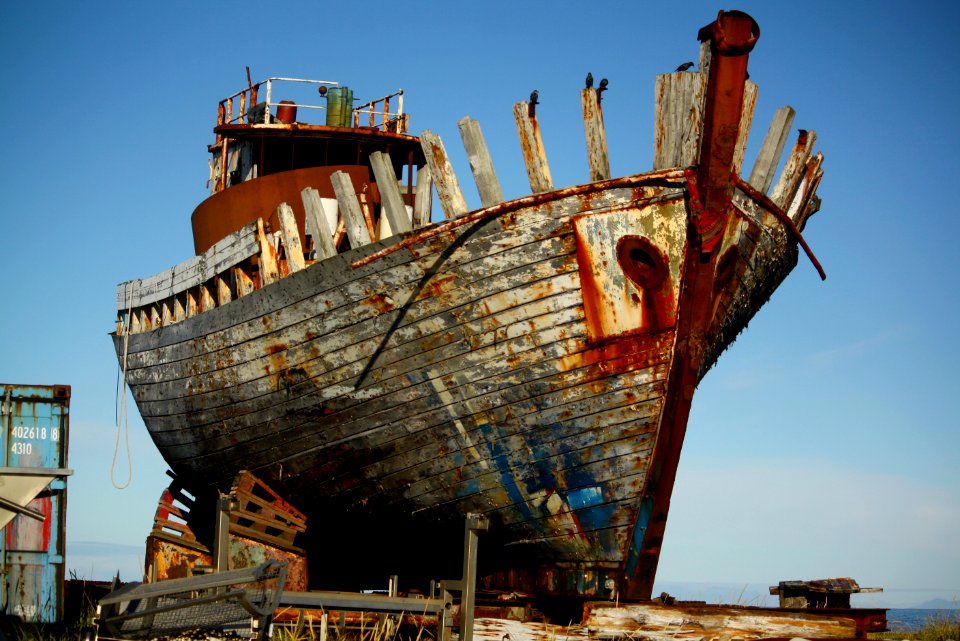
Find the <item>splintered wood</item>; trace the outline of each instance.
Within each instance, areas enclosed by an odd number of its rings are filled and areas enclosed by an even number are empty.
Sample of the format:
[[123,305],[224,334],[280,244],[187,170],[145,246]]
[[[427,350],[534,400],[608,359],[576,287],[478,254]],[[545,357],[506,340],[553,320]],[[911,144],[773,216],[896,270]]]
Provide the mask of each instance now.
[[776,638],[852,639],[856,637],[856,625],[852,619],[759,608],[724,606],[668,606],[657,604],[614,605],[605,603],[587,603],[584,609],[584,619],[581,625],[559,626],[536,622],[525,622],[486,618],[477,618],[474,623],[474,641],[579,641],[621,638],[663,640],[682,639],[692,641],[725,641]]

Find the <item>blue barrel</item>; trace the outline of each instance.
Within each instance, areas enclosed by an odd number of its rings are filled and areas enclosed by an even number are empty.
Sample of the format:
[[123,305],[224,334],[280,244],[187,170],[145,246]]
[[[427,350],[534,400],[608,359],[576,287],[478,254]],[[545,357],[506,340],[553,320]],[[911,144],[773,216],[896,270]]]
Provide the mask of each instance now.
[[0,602],[3,608],[0,612],[26,621],[48,623],[60,621],[63,615],[63,593],[66,515],[66,478],[72,473],[67,467],[67,457],[70,387],[65,385],[51,386],[0,384],[0,526],[3,530],[0,539]]

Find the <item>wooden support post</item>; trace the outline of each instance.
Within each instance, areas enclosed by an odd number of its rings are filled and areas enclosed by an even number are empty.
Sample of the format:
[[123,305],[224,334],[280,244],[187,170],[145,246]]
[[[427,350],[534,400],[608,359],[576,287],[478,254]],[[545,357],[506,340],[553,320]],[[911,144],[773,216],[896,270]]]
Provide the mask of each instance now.
[[519,135],[521,148],[525,163],[532,192],[539,193],[553,191],[553,183],[541,137],[539,126],[536,116],[529,113],[529,106],[527,102],[520,102],[515,104],[513,109]]
[[440,137],[427,129],[420,135],[420,140],[441,205],[447,219],[454,219],[468,212],[468,208],[463,196],[461,189]]
[[[336,248],[333,242],[333,231],[323,205],[319,192],[315,189],[307,187],[301,193],[301,197],[305,211],[305,223],[306,233],[312,237],[317,259],[321,260],[336,255]],[[336,211],[333,219],[336,220]]]
[[257,236],[260,247],[259,258],[261,287],[279,280],[279,272],[276,255],[272,242],[267,238],[262,217],[257,219]]
[[415,201],[413,223],[414,228],[419,228],[431,224],[432,200],[432,188],[433,184],[430,170],[427,165],[417,171],[417,181],[415,189]]
[[779,164],[796,111],[791,106],[783,106],[777,110],[763,142],[759,153],[752,169],[748,183],[761,193],[766,194],[772,184],[775,172]]
[[492,161],[479,124],[476,120],[469,117],[464,117],[458,123],[461,136],[478,190],[483,207],[491,207],[504,201],[502,189],[493,166]]
[[234,266],[232,270],[237,290],[237,298],[242,297],[247,295],[255,290],[255,284],[248,272],[247,265],[247,260],[241,265]]
[[800,130],[797,141],[771,194],[771,200],[781,209],[785,208],[792,198],[798,181],[812,150],[816,137],[815,131]]
[[227,274],[217,274],[214,279],[216,290],[217,305],[220,306],[227,304],[232,300],[232,295],[227,278],[229,277],[229,273]]
[[305,267],[304,257],[301,240],[294,213],[291,207],[286,203],[280,203],[277,210],[281,235],[286,254],[288,274],[298,271]]
[[339,208],[345,224],[346,232],[352,248],[358,247],[371,243],[371,238],[350,177],[346,172],[338,171],[331,174],[331,180],[337,199]]
[[657,76],[655,84],[655,111],[654,170],[678,167],[688,167],[697,164],[703,125],[703,112],[708,77],[702,72],[677,72]]
[[807,214],[808,206],[821,179],[823,172],[822,167],[823,157],[822,153],[817,153],[810,158],[805,165],[803,174],[799,180],[794,196],[785,212],[799,229],[805,224],[805,218]]
[[589,173],[591,182],[609,179],[611,176],[602,110],[599,90],[592,88],[583,88],[581,92],[581,101],[587,152]]
[[369,156],[380,195],[381,203],[381,226],[383,226],[383,217],[385,217],[390,230],[382,232],[380,240],[393,235],[407,232],[412,229],[410,218],[400,192],[398,182],[389,155],[384,152],[374,152]]
[[733,163],[734,171],[740,174],[748,138],[750,131],[758,93],[758,86],[750,80],[745,80],[743,101],[738,138],[734,154]]

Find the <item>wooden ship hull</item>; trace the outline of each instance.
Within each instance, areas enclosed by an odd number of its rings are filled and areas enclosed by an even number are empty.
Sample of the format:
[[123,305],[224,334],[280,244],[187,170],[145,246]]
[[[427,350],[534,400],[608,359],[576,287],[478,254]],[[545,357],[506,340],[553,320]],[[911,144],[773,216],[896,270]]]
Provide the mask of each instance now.
[[[228,487],[240,469],[253,472],[309,516],[305,545],[311,553],[311,582],[321,586],[335,577],[371,581],[386,569],[403,577],[435,578],[458,567],[464,515],[483,514],[492,523],[481,542],[481,585],[555,595],[649,597],[693,391],[701,378],[797,263],[799,231],[816,208],[821,156],[811,154],[813,133],[803,131],[775,185],[773,180],[794,112],[780,110],[748,180],[738,177],[757,88],[746,79],[746,54],[759,31],[747,15],[728,11],[703,30],[700,70],[667,74],[657,80],[657,136],[654,172],[610,178],[599,91],[589,87],[582,92],[591,182],[556,190],[542,151],[534,104],[517,103],[515,113],[533,194],[504,202],[476,123],[460,122],[484,207],[468,212],[438,136],[421,134],[422,162],[410,151],[406,161],[418,167],[417,184],[399,188],[388,153],[370,155],[379,199],[369,208],[344,172],[330,176],[339,214],[328,219],[330,183],[302,189],[302,206],[278,203],[218,240],[198,241],[198,257],[151,279],[122,283],[117,291],[118,326],[113,338],[125,379],[150,434],[179,481],[195,495]],[[424,213],[432,181],[447,219],[433,224]],[[244,132],[221,126],[223,168]],[[736,37],[744,41],[740,53],[723,49]],[[260,177],[223,190],[254,189]]]

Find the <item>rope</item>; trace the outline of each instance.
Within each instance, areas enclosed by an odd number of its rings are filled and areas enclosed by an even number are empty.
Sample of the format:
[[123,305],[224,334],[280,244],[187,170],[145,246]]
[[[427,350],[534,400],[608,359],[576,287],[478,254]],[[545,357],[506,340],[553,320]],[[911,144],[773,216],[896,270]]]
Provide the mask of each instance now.
[[[129,427],[127,405],[126,383],[127,377],[127,360],[132,309],[133,289],[131,285],[128,289],[128,305],[127,314],[123,324],[124,343],[123,348],[123,356],[118,377],[117,397],[114,402],[117,408],[116,417],[116,426],[115,445],[110,472],[111,484],[118,490],[126,489],[132,483],[132,460],[129,442]],[[116,481],[116,467],[119,449],[121,430],[124,434],[124,441],[126,453],[128,476],[127,480],[121,484]]]

